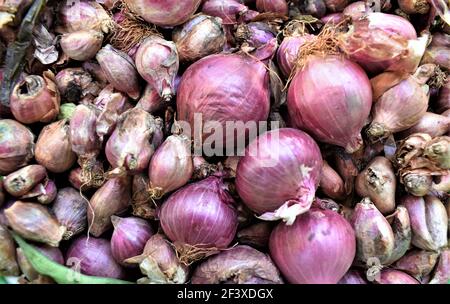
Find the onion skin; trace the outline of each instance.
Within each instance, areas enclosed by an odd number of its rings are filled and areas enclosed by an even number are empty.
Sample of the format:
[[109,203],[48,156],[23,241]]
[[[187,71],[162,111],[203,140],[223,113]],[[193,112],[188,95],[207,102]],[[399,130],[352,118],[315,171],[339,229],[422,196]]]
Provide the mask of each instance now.
[[357,245],[357,260],[364,264],[368,263],[375,258],[382,265],[388,263],[394,249],[395,240],[393,232],[389,224],[385,218],[370,200],[366,198],[356,205],[351,221],[353,227],[356,233]]
[[450,277],[450,250],[448,249],[444,249],[441,253],[439,259],[439,260],[432,278],[429,283],[430,284],[448,284],[448,281]]
[[407,253],[404,257],[403,257],[395,263],[395,268],[403,271],[407,273],[420,280],[422,278],[430,274],[437,262],[439,255],[439,253],[422,250],[415,249]]
[[450,68],[450,51],[448,47],[438,47],[430,46],[426,51],[423,57],[421,62],[422,64],[431,63],[437,64],[445,69],[449,70]]
[[401,10],[406,13],[409,14],[425,14],[429,12],[430,8],[430,4],[425,0],[398,0],[398,4]]
[[339,284],[353,284],[351,285],[360,284],[367,284],[367,282],[363,275],[362,275],[360,271],[350,269],[341,279],[338,283]]
[[203,4],[202,11],[204,14],[221,18],[224,25],[233,25],[238,22],[238,18],[248,12],[249,10],[247,6],[235,0],[208,0]]
[[73,32],[81,30],[95,30],[101,32],[108,33],[111,28],[111,23],[112,21],[109,15],[101,5],[95,1],[77,1],[75,5],[72,0],[66,0],[61,3],[59,7],[59,20],[62,26],[61,32]]
[[282,280],[278,270],[268,255],[262,253],[251,247],[243,245],[239,245],[210,258],[197,267],[191,279],[192,284],[217,284],[221,283],[236,284],[283,284]]
[[280,69],[285,77],[289,77],[296,65],[297,55],[300,48],[305,42],[312,40],[315,36],[308,34],[304,34],[306,35],[299,36],[285,37],[279,47],[277,53],[277,59],[278,65]]
[[18,197],[22,196],[32,190],[34,186],[35,186],[47,177],[47,173],[44,167],[40,165],[29,165],[14,172],[5,177],[3,181],[3,186],[6,191],[13,196]]
[[283,223],[278,224],[271,234],[269,245],[271,256],[275,263],[286,278],[290,283],[299,284],[335,284],[343,277],[350,267],[355,256],[356,246],[355,237],[355,233],[350,225],[344,218],[334,211],[314,208],[308,212],[299,216],[292,226],[288,226]]
[[139,77],[133,61],[127,54],[115,49],[110,45],[106,45],[97,53],[96,58],[102,69],[107,79],[117,90],[125,93],[133,99],[138,99],[140,95]]
[[380,275],[381,276],[374,281],[378,284],[420,284],[417,280],[405,273],[404,272],[392,269],[386,269],[381,271]]
[[131,266],[124,261],[128,259],[143,253],[144,248],[147,242],[153,234],[153,230],[148,222],[142,219],[132,217],[124,218],[120,218],[112,215],[111,220],[114,227],[114,231],[111,238],[111,249],[114,259],[123,266]]
[[248,245],[257,248],[263,249],[268,247],[268,245],[273,226],[272,222],[260,222],[248,227],[241,230],[237,233],[237,237],[240,244]]
[[103,34],[97,31],[93,30],[84,30],[65,34],[61,37],[60,44],[63,51],[69,58],[79,61],[85,61],[94,58],[97,53],[100,49],[102,45],[103,41]]
[[450,34],[448,34],[440,32],[435,32],[437,33],[433,33],[433,35],[432,40],[430,44],[431,46],[444,47],[450,47]]
[[256,7],[258,11],[263,13],[266,12],[278,13],[284,15],[288,15],[288,5],[285,0],[256,0]]
[[168,0],[164,1],[152,0],[125,0],[124,2],[130,9],[132,11],[141,17],[146,21],[162,27],[173,27],[181,24],[187,21],[196,11],[202,1],[200,0]]
[[[290,85],[288,93],[288,108],[293,124],[297,127],[308,132],[314,137],[320,141],[344,147],[348,153],[352,153],[360,149],[362,145],[361,130],[369,116],[372,103],[372,91],[369,79],[363,70],[357,65],[346,59],[334,56],[321,57],[317,56],[310,56],[304,68],[296,73]],[[316,116],[319,111],[325,115]],[[340,74],[339,78],[333,77]]]
[[90,207],[87,214],[88,223],[90,228],[90,233],[97,238],[112,227],[111,216],[125,211],[131,202],[131,178],[127,176],[111,178],[100,188],[95,192],[90,201]]
[[4,211],[4,212],[9,224],[14,231],[26,239],[29,240],[47,244],[53,247],[58,247],[63,235],[65,232],[65,228],[59,224],[55,217],[49,213],[48,209],[40,204],[26,203],[17,200],[13,205]]
[[87,237],[83,236],[75,240],[67,251],[66,258],[66,265],[78,267],[82,274],[93,276],[121,279],[125,276],[124,270],[113,258],[109,241],[104,239],[90,237],[88,240]]
[[120,116],[117,126],[113,133],[107,142],[105,150],[107,158],[112,167],[126,170],[132,173],[138,173],[147,169],[150,159],[154,152],[154,149],[150,143],[150,141],[155,133],[157,133],[157,128],[161,126],[159,122],[159,118],[155,119],[153,116],[141,109],[135,108],[127,111]]
[[223,50],[226,40],[224,30],[222,26],[221,18],[204,15],[196,15],[181,27],[174,30],[172,36],[177,48],[180,61],[185,62],[193,62],[209,55],[219,53]]
[[437,108],[438,113],[442,113],[447,111],[450,110],[450,79],[449,79],[440,90],[440,93],[437,102]]
[[448,217],[444,206],[440,200],[432,196],[420,197],[416,197],[408,195],[401,198],[401,204],[407,208],[411,220],[412,236],[412,244],[417,247],[425,250],[436,251],[443,247],[447,246]]
[[97,83],[93,79],[91,75],[82,68],[69,68],[62,70],[56,75],[55,80],[57,86],[63,102],[68,102],[78,104],[82,98],[87,96],[90,94],[94,95],[98,93],[99,88]]
[[406,137],[416,133],[424,133],[428,134],[432,137],[436,137],[444,135],[450,130],[450,117],[448,117],[430,112],[426,112],[422,117],[417,124],[403,132],[401,134],[402,137]]
[[[235,54],[225,55],[219,54],[208,56],[192,64],[184,73],[178,90],[177,101],[177,108],[178,120],[189,122],[193,132],[194,126],[195,113],[202,114],[203,123],[214,122],[219,122],[226,131],[226,121],[241,122],[246,123],[264,121],[268,118],[270,108],[269,76],[264,64],[246,56]],[[217,143],[215,149],[225,147],[235,147],[234,143],[239,139],[237,134],[229,138],[224,133],[224,144]],[[203,139],[207,138],[207,132],[203,129]],[[221,110],[217,111],[218,106]]]
[[[319,148],[313,139],[304,132],[294,129],[280,129],[267,132],[260,136],[248,146],[238,165],[236,180],[236,188],[241,198],[250,209],[261,216],[260,218],[266,220],[274,220],[283,219],[288,225],[292,225],[296,216],[305,212],[310,208],[320,181],[320,177],[323,164]],[[291,168],[298,168],[294,172]],[[268,189],[267,185],[272,185]]]
[[391,264],[403,257],[408,250],[411,246],[412,232],[411,226],[411,222],[408,211],[404,206],[398,206],[395,212],[391,221],[391,227],[394,234],[394,239],[395,239],[393,252],[392,253],[387,264]]
[[54,120],[57,116],[59,112],[60,102],[60,96],[55,83],[55,75],[49,71],[48,72],[44,72],[43,77],[35,75],[31,75],[26,77],[15,86],[11,95],[10,102],[11,111],[17,121],[26,124],[30,124],[38,122],[48,123]]
[[320,187],[323,193],[327,196],[333,199],[337,199],[337,200],[345,198],[345,190],[344,183],[342,179],[339,175],[328,163],[324,161],[320,183]]
[[322,0],[307,0],[300,4],[300,10],[307,15],[311,15],[317,18],[322,18],[326,13],[326,9],[325,2]]
[[[224,185],[220,178],[212,176],[202,181],[185,186],[170,196],[163,205],[160,212],[160,220],[162,229],[171,241],[182,245],[186,244],[200,248],[210,248],[225,249],[232,241],[236,232],[238,222],[236,209],[234,207],[234,201],[230,195],[224,190]],[[201,222],[201,226],[197,225]]]
[[395,210],[396,179],[393,167],[390,161],[386,157],[376,156],[371,162],[357,177],[355,187],[357,193],[362,197],[369,197],[381,213],[388,214]]
[[87,201],[81,196],[79,192],[72,188],[68,187],[59,190],[57,196],[53,205],[52,210],[59,223],[67,229],[63,237],[64,240],[68,240],[85,230],[87,221]]
[[179,61],[177,47],[172,41],[168,41],[158,36],[154,35],[142,41],[136,54],[136,68],[139,73],[147,82],[151,87],[155,89],[163,100],[168,101],[172,98],[175,93],[175,79],[177,75],[179,67]]
[[163,100],[156,89],[151,86],[152,85],[147,84],[143,94],[136,106],[136,108],[140,108],[149,113],[153,113],[160,110],[166,105],[168,104],[167,102],[163,101]]
[[356,1],[346,6],[344,10],[342,12],[344,16],[348,16],[352,18],[353,19],[357,19],[363,17],[365,14],[366,16],[366,3],[363,1]]
[[0,225],[0,276],[17,276],[20,274],[19,269],[16,258],[16,252],[14,240],[8,231],[4,226]]
[[35,155],[36,161],[50,171],[56,173],[61,173],[71,168],[76,160],[76,154],[71,149],[72,147],[70,141],[70,128],[66,120],[60,120],[44,127],[39,136],[36,144]]
[[441,137],[437,137],[427,143],[424,149],[423,155],[428,159],[435,163],[439,167],[443,169],[450,169],[450,136],[442,136]]
[[0,174],[8,174],[27,164],[34,156],[34,135],[30,130],[15,120],[5,119],[0,119],[0,128],[2,135],[0,138]]
[[46,179],[41,183],[37,184],[32,190],[25,195],[20,198],[21,199],[25,199],[34,198],[40,203],[44,205],[47,205],[53,202],[56,197],[58,189],[57,189],[54,181],[47,179]]
[[349,1],[350,0],[324,0],[326,6],[328,10],[329,10],[332,12],[339,12],[344,10],[344,8],[348,5]]
[[159,193],[155,197],[160,197],[185,185],[191,179],[194,169],[191,154],[191,143],[189,138],[183,135],[172,135],[167,138],[161,146],[157,149],[150,162],[148,174],[150,179],[150,187]]

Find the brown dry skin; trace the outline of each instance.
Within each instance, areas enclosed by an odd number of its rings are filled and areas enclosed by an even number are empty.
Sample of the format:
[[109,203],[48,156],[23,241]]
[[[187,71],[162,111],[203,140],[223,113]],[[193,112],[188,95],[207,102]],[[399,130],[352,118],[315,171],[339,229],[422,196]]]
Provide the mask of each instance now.
[[394,245],[394,249],[391,255],[387,264],[391,264],[401,258],[409,249],[411,245],[412,233],[411,229],[410,218],[407,209],[403,206],[398,206],[393,216],[391,225],[394,235],[395,242]]
[[212,255],[219,253],[222,250],[216,247],[212,247],[204,248],[201,244],[197,245],[192,245],[174,242],[176,243],[173,244],[176,250],[177,256],[180,262],[185,265],[188,266],[198,261],[206,258]]
[[427,143],[424,149],[423,155],[428,159],[435,163],[439,168],[446,169],[450,169],[450,137],[445,136],[435,138]]
[[8,231],[4,226],[0,225],[0,276],[18,276],[20,272],[19,273],[19,268],[16,260],[15,251],[15,244],[13,239]]
[[404,12],[408,14],[424,14],[428,13],[430,9],[430,4],[426,1],[428,0],[398,0],[398,2],[400,9]]

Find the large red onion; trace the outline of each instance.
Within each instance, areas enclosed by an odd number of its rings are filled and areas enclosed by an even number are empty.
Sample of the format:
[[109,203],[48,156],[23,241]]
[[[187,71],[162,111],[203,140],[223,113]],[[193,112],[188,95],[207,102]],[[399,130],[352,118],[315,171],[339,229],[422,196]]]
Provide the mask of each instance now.
[[369,116],[372,103],[372,90],[370,82],[366,74],[359,66],[344,58],[335,56],[309,56],[305,67],[297,72],[290,85],[288,95],[288,109],[293,122],[296,126],[309,132],[320,141],[345,147],[347,152],[351,153],[360,149],[362,145],[361,130]]
[[312,208],[309,212],[300,215],[291,227],[282,222],[276,227],[272,233],[269,244],[271,256],[278,267],[290,283],[303,284],[336,284],[346,273],[350,267],[355,256],[356,247],[355,234],[351,226],[342,216],[335,212],[330,210],[323,210],[316,208]]
[[192,284],[255,284],[280,284],[282,281],[278,270],[269,256],[249,246],[241,245],[228,250],[224,251],[217,255],[210,258],[198,266],[194,272],[191,280]]
[[266,220],[274,220],[283,219],[289,226],[293,223],[297,215],[304,213],[309,209],[315,196],[315,192],[320,181],[322,166],[322,159],[319,148],[312,138],[304,132],[293,129],[279,129],[262,134],[246,148],[245,155],[239,162],[237,170],[236,185],[238,193],[247,206]]
[[145,246],[150,237],[153,235],[153,231],[149,223],[142,219],[133,217],[123,218],[112,216],[111,220],[114,227],[114,231],[111,238],[111,248],[113,256],[118,263],[124,266],[130,266],[124,261],[127,259],[142,254]]
[[80,233],[85,230],[87,221],[87,215],[88,201],[80,195],[79,191],[72,188],[68,187],[59,190],[52,208],[53,213],[61,225],[66,228],[66,232],[63,236],[63,240],[67,240]]
[[170,196],[163,205],[160,212],[160,218],[161,226],[164,232],[175,245],[180,253],[180,258],[188,263],[192,262],[200,254],[204,256],[225,248],[230,244],[236,233],[238,223],[237,214],[234,204],[234,199],[225,191],[225,186],[220,178],[213,176],[199,182],[184,187]]
[[185,135],[173,135],[168,137],[151,158],[148,175],[150,179],[151,194],[154,198],[158,198],[185,185],[191,179],[194,169],[191,154],[191,142]]
[[189,67],[183,75],[179,88],[177,98],[177,120],[189,122],[191,129],[190,135],[194,137],[194,128],[203,122],[203,139],[205,139],[211,131],[207,132],[208,127],[217,127],[216,122],[222,126],[224,142],[216,141],[216,150],[225,147],[230,148],[235,147],[236,140],[245,138],[241,132],[232,132],[233,136],[227,136],[226,122],[245,123],[255,122],[255,128],[257,122],[267,120],[269,113],[270,102],[269,81],[269,76],[264,64],[244,55],[235,54],[227,55],[220,54],[206,57],[198,61]]
[[124,278],[125,275],[124,270],[113,258],[109,241],[105,239],[96,238],[92,237],[88,238],[84,236],[75,240],[71,245],[66,254],[66,265],[75,269],[79,269],[82,274],[93,276],[114,278],[119,279]]
[[278,49],[277,54],[277,59],[278,65],[282,72],[285,77],[289,77],[295,67],[297,59],[298,52],[301,46],[306,42],[312,40],[315,36],[308,34],[297,36],[285,37],[282,42]]
[[141,17],[146,21],[162,27],[172,27],[186,22],[196,11],[202,1],[200,0],[166,0],[162,1],[158,0],[124,0],[128,7],[135,13]]
[[34,135],[30,130],[15,120],[5,119],[0,119],[0,130],[2,135],[0,137],[0,174],[8,174],[25,165],[34,157]]

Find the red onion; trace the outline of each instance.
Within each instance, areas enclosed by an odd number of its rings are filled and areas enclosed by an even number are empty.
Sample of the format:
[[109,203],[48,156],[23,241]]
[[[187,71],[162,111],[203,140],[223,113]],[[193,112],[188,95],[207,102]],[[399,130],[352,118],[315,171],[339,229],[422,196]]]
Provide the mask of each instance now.
[[221,18],[224,25],[232,25],[237,23],[237,19],[241,16],[248,12],[248,7],[245,5],[235,0],[209,0],[204,3],[202,8],[202,12],[207,15],[213,16]]
[[324,0],[327,9],[333,12],[342,11],[348,5],[349,1],[350,0]]
[[245,155],[238,164],[236,183],[238,193],[247,206],[258,214],[262,214],[261,219],[270,220],[283,219],[288,225],[292,225],[297,215],[304,213],[309,209],[315,196],[315,192],[319,184],[322,166],[322,160],[319,148],[312,138],[302,131],[291,129],[280,129],[265,133],[247,147]]
[[136,108],[140,108],[149,113],[153,113],[158,111],[168,104],[168,102],[164,101],[159,94],[158,91],[149,84],[147,84],[143,94],[136,106]]
[[115,49],[110,45],[108,44],[97,53],[96,58],[100,65],[108,80],[117,90],[125,93],[133,99],[139,98],[140,94],[139,77],[132,59],[125,53]]
[[17,276],[20,274],[18,265],[16,257],[16,252],[14,240],[6,228],[0,225],[0,276]]
[[[369,115],[372,104],[372,91],[369,79],[362,69],[357,65],[346,59],[335,56],[322,57],[313,55],[307,58],[307,62],[303,69],[297,72],[290,85],[288,95],[288,109],[293,122],[299,128],[308,131],[320,141],[345,147],[347,152],[352,153],[360,149],[362,144],[362,140],[360,132]],[[318,116],[319,112],[323,114]]]
[[124,3],[135,13],[141,17],[146,21],[162,27],[172,27],[186,22],[196,11],[202,1],[200,0],[167,0],[163,1],[155,0],[124,0]]
[[395,267],[396,269],[401,270],[413,276],[418,279],[426,276],[430,274],[435,266],[439,256],[439,253],[421,250],[412,250],[399,260],[396,262]]
[[344,218],[334,211],[313,208],[308,212],[300,215],[292,226],[281,223],[275,228],[271,235],[269,246],[271,256],[278,267],[289,282],[297,284],[335,284],[343,277],[350,267],[355,256],[356,247],[355,234],[351,226]]
[[55,79],[61,98],[63,102],[79,103],[81,99],[90,95],[97,95],[99,90],[99,86],[93,79],[91,75],[82,68],[68,68],[63,70],[62,70],[56,75]]
[[450,108],[450,78],[449,78],[444,85],[440,90],[440,93],[437,101],[438,113],[441,113],[449,110]]
[[325,2],[322,0],[306,0],[301,2],[300,5],[300,10],[301,12],[306,14],[307,15],[311,15],[317,18],[322,18],[326,13],[326,9]]
[[127,176],[119,177],[110,179],[99,189],[95,192],[90,201],[87,216],[89,227],[89,232],[97,238],[112,227],[111,218],[112,215],[119,214],[127,209],[131,202],[131,178]]
[[160,198],[164,195],[177,189],[185,185],[190,179],[194,171],[191,153],[191,142],[185,135],[173,135],[168,137],[151,158],[148,174],[150,178],[151,195],[155,198]]
[[33,189],[33,187],[40,183],[44,179],[47,177],[47,173],[44,167],[40,165],[29,165],[14,172],[5,177],[3,181],[3,186],[8,193],[15,197],[19,197],[24,195]]
[[363,276],[360,271],[350,269],[338,283],[339,284],[367,284],[367,282],[365,278]]
[[433,137],[436,137],[444,135],[450,130],[450,117],[448,117],[430,112],[426,112],[422,117],[417,124],[403,132],[401,134],[402,137],[406,137],[416,133],[426,133]]
[[82,30],[75,32],[65,34],[61,37],[60,44],[63,51],[69,58],[80,61],[84,61],[92,59],[97,53],[100,49],[102,45],[104,36],[100,32],[93,30]]
[[213,176],[199,182],[184,187],[173,194],[166,200],[161,209],[160,216],[161,227],[170,240],[173,241],[180,254],[180,259],[188,264],[197,259],[226,248],[231,242],[235,235],[238,223],[237,218],[237,214],[232,197],[225,190],[225,186],[220,178]]
[[55,122],[44,127],[41,132],[36,143],[35,156],[37,162],[42,165],[48,170],[55,173],[61,173],[70,169],[76,160],[76,154],[72,152],[70,140],[70,128],[66,120],[60,120],[62,121]]
[[210,258],[198,266],[194,272],[191,280],[192,284],[269,284],[281,284],[282,280],[278,270],[273,263],[269,256],[248,246],[241,245],[222,252],[217,255]]
[[248,245],[257,248],[264,248],[268,247],[269,240],[271,232],[273,227],[273,223],[269,222],[260,222],[248,227],[241,230],[237,233],[237,237],[240,244]]
[[83,236],[75,240],[71,245],[66,254],[66,265],[73,267],[80,270],[82,274],[93,276],[114,278],[119,279],[124,278],[125,274],[123,269],[113,258],[109,241],[104,239],[90,237],[90,238]]
[[392,269],[386,269],[381,271],[380,277],[375,280],[376,283],[381,284],[420,284],[417,280],[405,273],[404,272]]
[[327,196],[333,199],[341,199],[345,197],[345,190],[344,183],[342,179],[336,171],[326,162],[323,163],[322,173],[320,183],[320,187],[323,193]]
[[438,65],[442,67],[447,70],[450,69],[450,51],[448,47],[440,47],[430,46],[426,51],[422,59],[422,63],[424,64],[429,63],[433,63]]
[[235,37],[241,42],[246,44],[249,48],[260,48],[265,46],[271,42],[276,36],[276,34],[272,27],[268,24],[264,22],[251,22],[251,23],[239,25],[236,31]]
[[222,26],[222,22],[220,18],[200,14],[195,16],[183,25],[182,27],[175,29],[172,35],[173,40],[176,44],[177,50],[179,55],[180,61],[184,61],[193,62],[211,54],[219,53],[222,51],[226,41],[224,30]]
[[387,264],[393,252],[395,244],[395,240],[393,232],[389,224],[386,219],[378,210],[369,199],[366,198],[356,205],[351,221],[353,227],[356,233],[357,245],[357,260],[364,264],[368,264],[375,259],[381,265]]
[[391,223],[391,227],[394,234],[394,248],[392,253],[387,264],[391,264],[403,257],[408,250],[410,249],[411,245],[412,234],[411,225],[411,220],[409,216],[408,210],[403,206],[398,206],[392,216],[390,216],[389,221]]
[[81,196],[79,192],[72,188],[69,187],[59,190],[54,203],[52,207],[52,210],[59,223],[67,229],[63,237],[64,240],[67,240],[80,233],[85,230],[86,226],[87,218],[87,200]]
[[56,118],[59,112],[60,102],[60,97],[55,82],[55,75],[49,71],[48,72],[44,72],[43,77],[35,75],[31,75],[26,77],[15,86],[11,95],[10,102],[11,111],[16,120],[25,124],[30,124],[38,122],[42,122],[46,123],[50,122]]
[[258,11],[263,12],[269,12],[278,13],[283,15],[287,15],[288,13],[288,5],[286,1],[287,0],[256,0],[256,6]]
[[5,119],[0,119],[0,128],[2,135],[0,138],[0,174],[8,174],[27,164],[34,156],[34,135],[30,130],[15,120]]
[[315,36],[308,34],[306,34],[301,36],[297,36],[285,37],[282,42],[279,48],[277,53],[277,57],[278,65],[285,77],[289,77],[295,67],[297,60],[297,55],[300,48],[305,42],[312,40]]
[[[225,55],[220,54],[206,57],[191,65],[184,73],[179,87],[177,98],[177,108],[178,120],[190,123],[193,137],[194,126],[202,121],[195,122],[200,116],[204,124],[208,125],[218,121],[222,126],[226,131],[226,121],[247,123],[264,121],[268,118],[270,102],[269,81],[268,73],[264,64],[244,55],[235,54]],[[223,132],[224,142],[216,142],[216,150],[225,147],[230,148],[235,147],[235,142],[245,138],[240,132],[233,132],[233,136],[227,136],[227,132]],[[206,126],[203,130],[203,139],[207,138],[208,132]]]
[[142,219],[132,217],[122,218],[112,215],[111,220],[114,227],[114,231],[111,238],[111,249],[114,259],[120,264],[124,266],[130,266],[124,261],[130,258],[142,254],[146,243],[153,234],[153,230],[148,222]]
[[448,242],[447,238],[448,222],[448,216],[444,206],[440,200],[432,196],[420,197],[416,197],[408,195],[401,198],[400,203],[407,208],[411,220],[412,236],[412,244],[420,249],[435,251],[447,246]]
[[439,259],[439,260],[432,278],[429,283],[432,284],[448,284],[448,281],[450,277],[450,250],[448,249],[444,249],[441,253]]
[[149,162],[154,150],[150,142],[151,138],[157,132],[157,128],[160,127],[159,118],[155,118],[151,115],[143,110],[138,108],[134,108],[123,113],[120,117],[116,128],[106,144],[105,152],[108,160],[112,167],[129,171],[133,173],[141,172],[147,169]]
[[175,77],[177,76],[179,65],[178,52],[176,46],[173,42],[165,40],[159,36],[153,35],[142,41],[136,55],[136,66],[139,73],[147,82],[151,87],[155,89],[163,100],[168,101],[172,98],[175,93],[174,85],[175,83]]

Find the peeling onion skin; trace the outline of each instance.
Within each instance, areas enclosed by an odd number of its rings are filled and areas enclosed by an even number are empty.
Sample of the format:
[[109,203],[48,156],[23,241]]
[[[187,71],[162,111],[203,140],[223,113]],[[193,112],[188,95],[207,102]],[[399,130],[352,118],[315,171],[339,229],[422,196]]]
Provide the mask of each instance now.
[[396,179],[393,167],[390,161],[384,157],[379,156],[374,158],[371,162],[356,178],[356,192],[362,197],[369,197],[381,213],[388,214],[395,210]]
[[313,139],[306,133],[295,129],[285,128],[267,132],[260,136],[248,146],[245,152],[245,156],[240,159],[237,170],[236,187],[240,197],[249,208],[266,220],[275,220],[282,219],[291,226],[296,216],[307,211],[311,205],[320,181],[323,163],[319,148]]
[[198,266],[194,272],[191,280],[192,284],[217,284],[221,283],[242,284],[281,284],[282,280],[278,270],[271,260],[269,256],[250,247],[245,245],[239,245],[210,258]]
[[336,284],[346,273],[349,269],[355,256],[356,248],[355,233],[350,225],[344,218],[334,211],[313,208],[308,212],[299,216],[292,226],[288,226],[284,223],[280,223],[272,232],[269,244],[270,254],[275,263],[288,281],[295,284]]
[[413,249],[405,255],[399,260],[395,264],[395,268],[403,271],[407,273],[420,280],[422,278],[430,274],[434,268],[438,260],[439,254],[440,253],[429,251]]
[[348,284],[346,285],[353,284],[351,285],[360,284],[368,284],[366,280],[362,274],[361,275],[361,271],[355,270],[350,269],[338,283],[339,284]]
[[34,142],[35,136],[30,130],[17,121],[9,119],[0,119],[0,128],[2,135],[0,138],[0,174],[8,174],[24,166],[33,158],[35,145]]
[[162,27],[173,27],[181,24],[187,21],[196,11],[202,1],[200,0],[166,0],[162,1],[156,0],[124,0],[124,3],[135,13],[141,17],[146,21]]
[[66,231],[62,238],[65,240],[71,239],[74,236],[84,231],[87,225],[87,201],[82,197],[78,191],[71,187],[67,187],[59,190],[54,203],[52,207],[52,211],[59,222],[62,226],[66,227]]
[[[269,115],[270,107],[269,75],[264,64],[244,55],[234,54],[227,55],[219,54],[208,56],[192,64],[184,73],[179,86],[177,98],[177,120],[189,122],[193,134],[195,113],[202,114],[203,123],[218,121],[226,131],[226,121],[244,122],[242,123],[266,121]],[[228,137],[224,131],[224,141],[221,146],[218,142],[216,149],[227,147],[236,147],[236,140],[238,144],[243,140],[238,134]],[[203,140],[207,139],[209,134],[204,131]]]
[[[362,147],[361,130],[369,116],[372,103],[372,90],[370,82],[365,72],[357,65],[346,59],[334,56],[328,56],[324,58],[319,56],[309,56],[305,68],[296,73],[290,85],[288,93],[288,108],[293,124],[297,127],[308,132],[319,141],[344,147],[348,153],[353,153]],[[340,74],[339,78],[332,76]],[[322,115],[318,116],[319,111]]]
[[392,269],[386,269],[381,271],[379,278],[376,278],[375,281],[378,284],[420,284],[419,281],[418,281],[409,275],[401,271],[396,270]]
[[220,178],[213,176],[199,182],[188,185],[180,189],[169,197],[164,203],[160,212],[160,221],[163,231],[172,242],[181,244],[185,244],[202,248],[213,248],[224,249],[230,244],[236,233],[238,223],[237,214],[232,197],[224,190],[224,185]]

